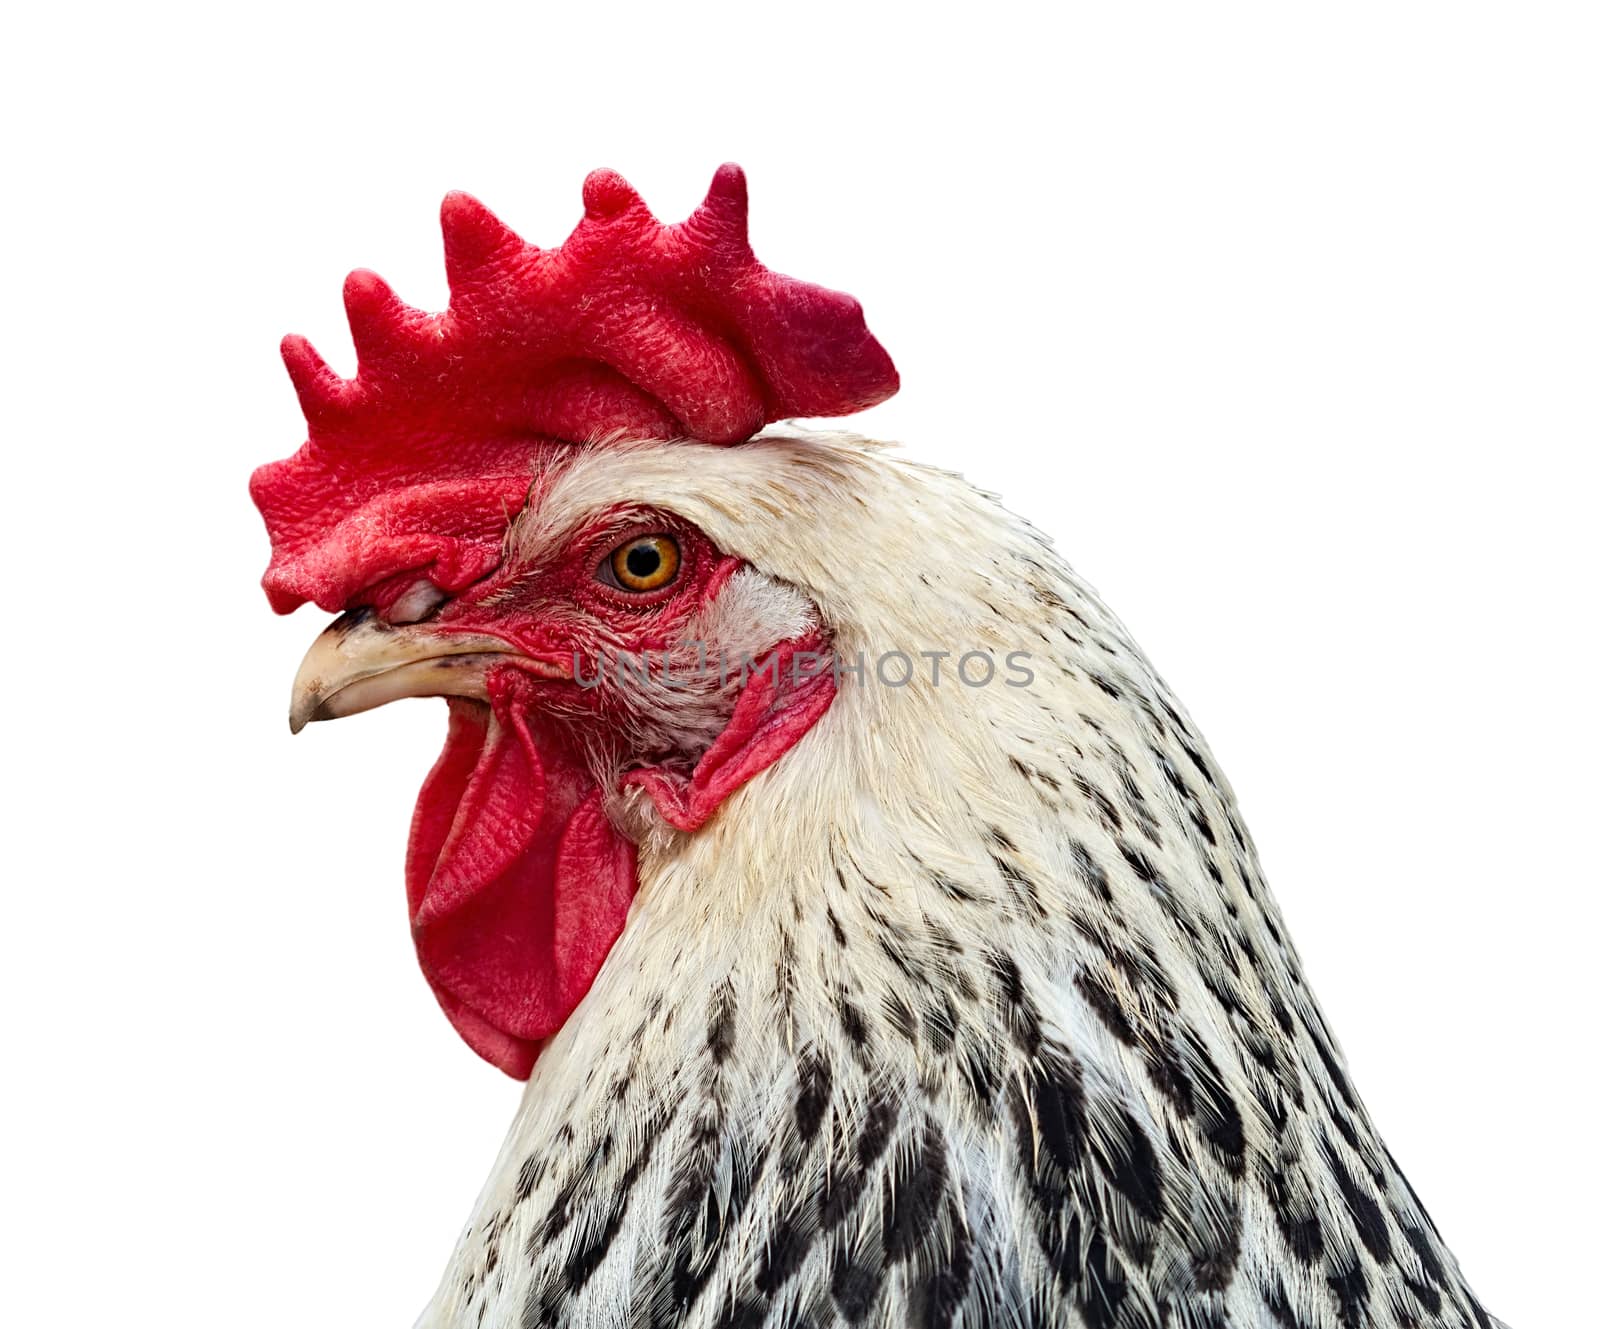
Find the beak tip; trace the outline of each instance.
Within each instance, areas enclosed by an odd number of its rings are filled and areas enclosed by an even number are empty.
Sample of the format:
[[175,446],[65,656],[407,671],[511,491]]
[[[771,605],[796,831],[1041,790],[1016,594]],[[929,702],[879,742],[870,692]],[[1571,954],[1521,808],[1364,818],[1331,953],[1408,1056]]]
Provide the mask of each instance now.
[[323,717],[320,700],[316,695],[296,697],[289,710],[288,723],[291,735],[297,735],[310,723]]

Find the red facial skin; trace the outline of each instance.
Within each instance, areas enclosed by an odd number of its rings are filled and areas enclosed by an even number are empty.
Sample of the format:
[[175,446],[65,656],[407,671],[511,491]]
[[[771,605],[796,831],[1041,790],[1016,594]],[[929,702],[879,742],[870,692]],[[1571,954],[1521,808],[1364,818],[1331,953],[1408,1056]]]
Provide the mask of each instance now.
[[[413,820],[406,870],[408,902],[420,965],[455,1028],[480,1055],[517,1079],[529,1075],[542,1042],[557,1031],[586,992],[623,926],[636,886],[635,850],[607,817],[605,780],[643,787],[668,823],[686,832],[704,824],[726,797],[793,745],[826,709],[835,692],[831,670],[794,683],[793,656],[820,648],[820,637],[776,644],[777,670],[755,670],[729,705],[725,725],[715,741],[659,734],[651,750],[638,750],[637,696],[608,683],[590,687],[530,669],[519,657],[595,680],[602,654],[660,652],[684,639],[685,629],[741,565],[692,528],[661,515],[622,511],[574,536],[558,559],[531,572],[509,564],[442,606],[426,625],[431,632],[495,635],[519,653],[489,668],[486,703],[452,698],[447,745],[421,791]],[[681,566],[669,585],[640,594],[606,584],[600,572],[612,550],[641,534],[670,533],[680,546]],[[360,600],[382,609],[416,578],[410,574],[388,578]]]

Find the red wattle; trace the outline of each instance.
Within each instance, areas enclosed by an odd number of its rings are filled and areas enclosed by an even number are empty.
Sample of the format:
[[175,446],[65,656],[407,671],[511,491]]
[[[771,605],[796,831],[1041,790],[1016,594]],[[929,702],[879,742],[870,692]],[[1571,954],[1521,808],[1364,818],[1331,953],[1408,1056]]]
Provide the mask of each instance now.
[[[687,832],[698,830],[731,794],[779,758],[804,736],[833,702],[837,689],[830,660],[821,659],[822,637],[814,636],[779,643],[742,691],[725,728],[700,759],[689,778],[654,767],[641,768],[624,775],[623,784],[643,787],[668,825]],[[798,663],[807,658],[822,665],[821,672],[808,674]]]
[[[542,719],[534,682],[513,669],[489,674],[490,704],[452,699],[448,740],[417,801],[407,861],[407,894],[419,962],[441,1006],[469,1047],[514,1078],[528,1077],[543,1042],[557,1031],[586,994],[624,924],[637,885],[636,848],[613,828],[605,811],[605,794],[564,729]],[[727,797],[792,748],[828,709],[837,689],[820,636],[782,642],[743,689],[726,726],[687,779],[656,767],[632,771],[623,783],[643,785],[670,826],[689,832],[703,825]],[[797,667],[808,658],[824,667],[809,675]]]
[[475,702],[451,701],[450,736],[416,803],[407,864],[407,893],[419,962],[448,1018],[475,1051],[516,1079],[529,1075],[541,1041],[557,1031],[586,992],[622,926],[636,885],[634,847],[613,830],[603,812],[601,792],[586,768],[553,731],[533,735],[521,699],[504,693],[493,709]]

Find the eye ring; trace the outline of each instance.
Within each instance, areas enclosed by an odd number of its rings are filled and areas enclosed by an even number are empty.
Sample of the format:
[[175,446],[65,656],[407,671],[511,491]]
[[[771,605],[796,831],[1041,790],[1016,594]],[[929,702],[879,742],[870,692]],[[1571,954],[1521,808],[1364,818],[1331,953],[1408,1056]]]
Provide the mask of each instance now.
[[602,563],[602,579],[628,592],[641,593],[659,590],[669,585],[676,577],[681,565],[681,553],[677,541],[670,535],[658,533],[635,537],[615,549]]

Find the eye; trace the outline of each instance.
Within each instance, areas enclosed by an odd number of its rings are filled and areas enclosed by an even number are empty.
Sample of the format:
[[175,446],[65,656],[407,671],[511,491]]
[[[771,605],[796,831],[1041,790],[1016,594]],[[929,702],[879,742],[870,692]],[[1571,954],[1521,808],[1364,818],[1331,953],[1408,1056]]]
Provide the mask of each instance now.
[[679,545],[670,535],[656,534],[634,538],[612,552],[602,566],[602,578],[627,591],[645,592],[659,589],[671,583],[676,576],[680,565]]

